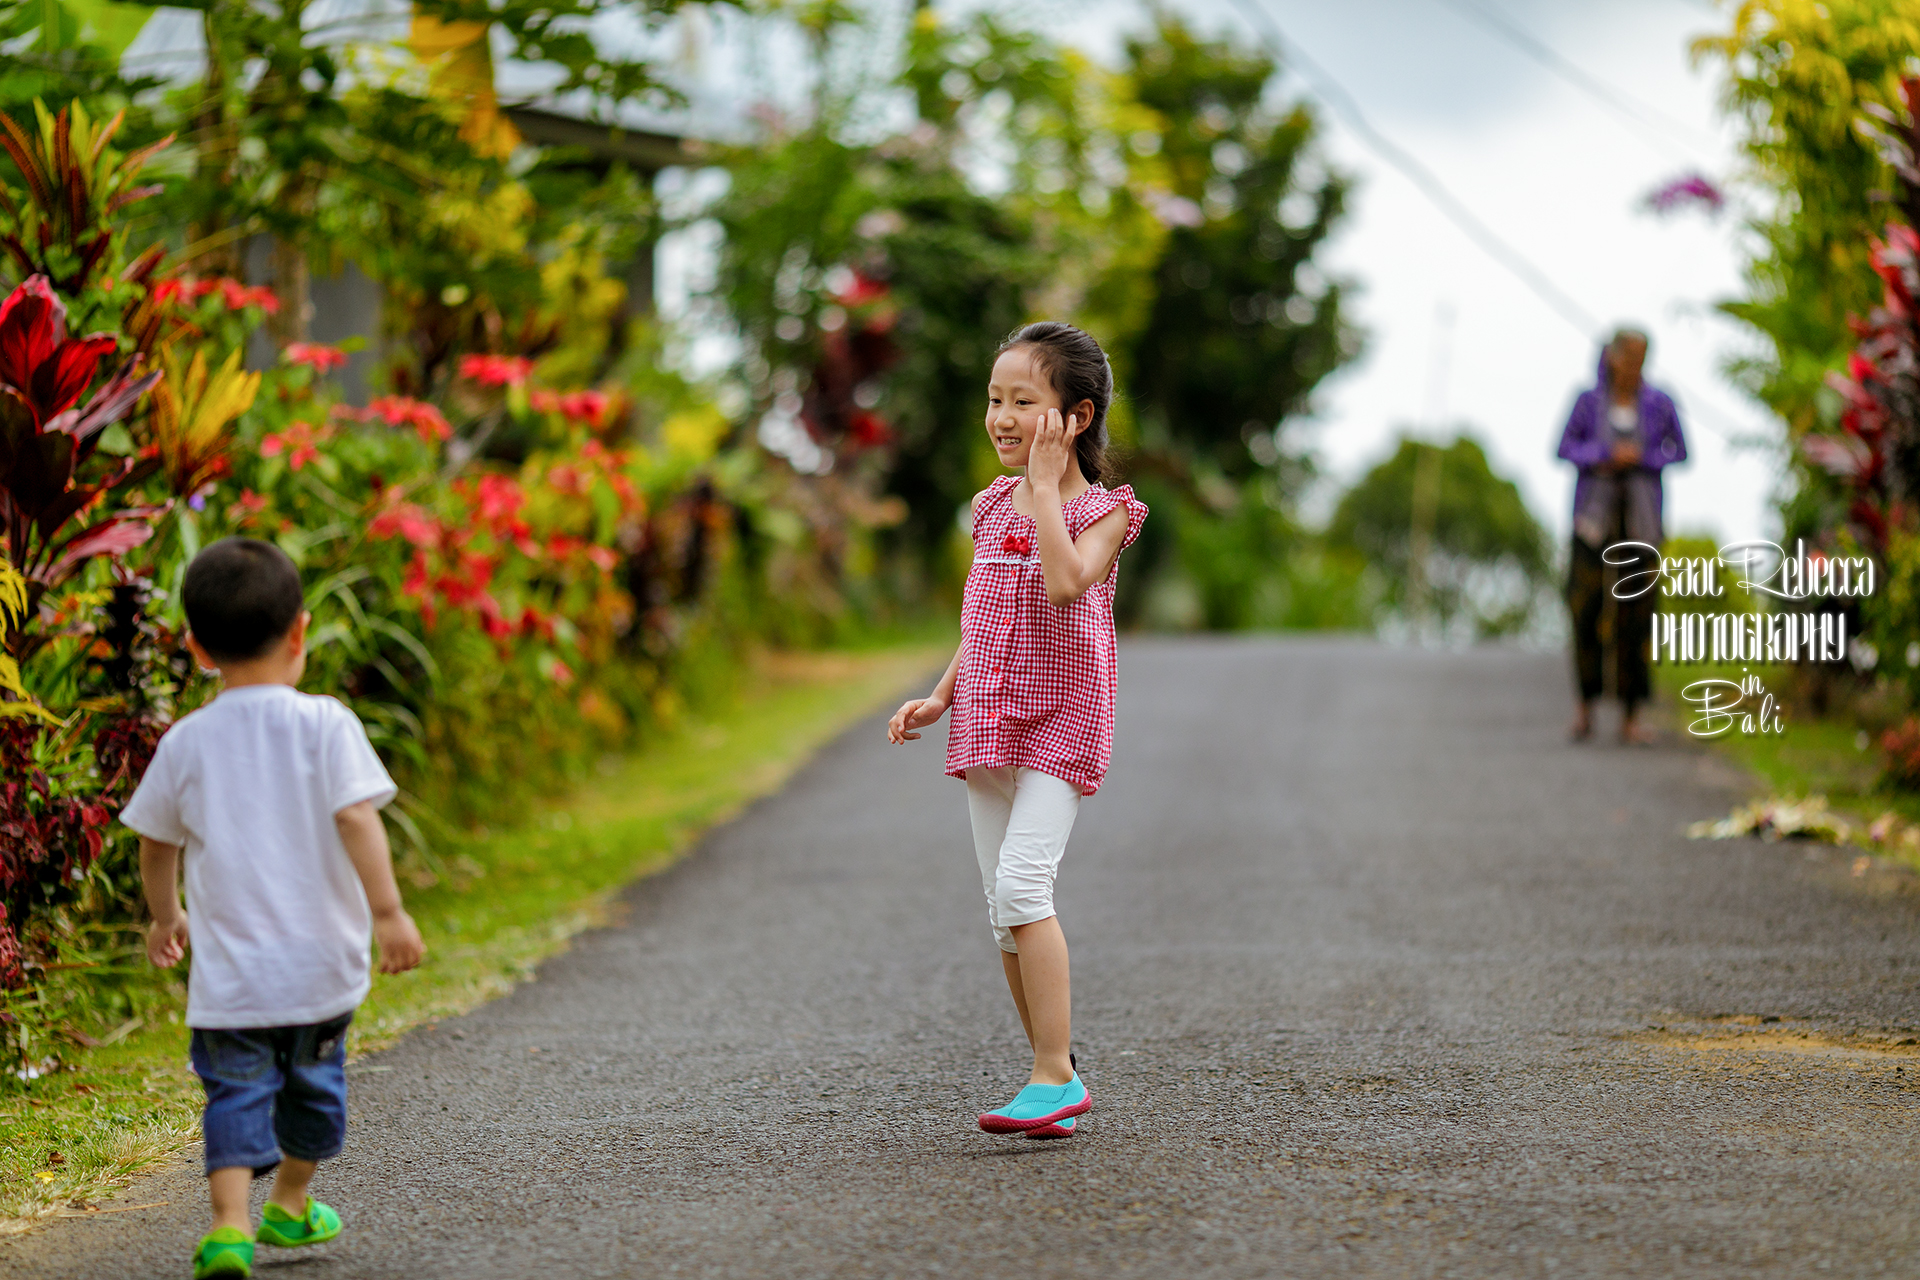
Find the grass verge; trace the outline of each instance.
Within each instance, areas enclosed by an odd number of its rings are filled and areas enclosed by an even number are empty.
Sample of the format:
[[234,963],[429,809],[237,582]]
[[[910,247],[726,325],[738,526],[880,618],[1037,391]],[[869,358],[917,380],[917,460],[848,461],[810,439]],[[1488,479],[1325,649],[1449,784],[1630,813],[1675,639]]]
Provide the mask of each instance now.
[[[1892,813],[1899,821],[1893,826],[1902,833],[1920,823],[1920,794],[1887,785],[1884,756],[1877,748],[1877,733],[1862,724],[1858,707],[1815,715],[1796,686],[1797,673],[1784,668],[1763,666],[1750,669],[1770,689],[1787,693],[1783,733],[1746,735],[1736,730],[1706,741],[1715,751],[1760,780],[1760,794],[1794,800],[1824,795],[1831,811],[1846,820],[1871,852],[1920,868],[1920,847],[1910,840],[1866,840],[1864,832],[1879,816]],[[1708,678],[1739,679],[1749,668],[1702,665],[1663,670],[1658,677],[1663,703],[1671,713],[1676,731],[1684,735],[1692,710],[1680,700],[1680,689],[1689,681]]]
[[[625,885],[672,863],[701,833],[777,787],[825,741],[902,690],[950,652],[950,642],[804,654],[767,654],[753,663],[734,702],[631,755],[603,759],[597,778],[534,813],[518,828],[477,835],[446,851],[450,874],[437,884],[407,892],[408,905],[428,942],[429,960],[414,973],[378,978],[356,1021],[355,1052],[386,1047],[414,1025],[466,1011],[511,989],[579,932],[603,922],[614,896]],[[121,1038],[91,1051],[76,1071],[60,1071],[0,1097],[0,1235],[17,1233],[52,1218],[93,1213],[133,1177],[172,1156],[197,1133],[200,1093],[186,1062],[187,1033],[176,1007],[163,1022],[123,1030]]]

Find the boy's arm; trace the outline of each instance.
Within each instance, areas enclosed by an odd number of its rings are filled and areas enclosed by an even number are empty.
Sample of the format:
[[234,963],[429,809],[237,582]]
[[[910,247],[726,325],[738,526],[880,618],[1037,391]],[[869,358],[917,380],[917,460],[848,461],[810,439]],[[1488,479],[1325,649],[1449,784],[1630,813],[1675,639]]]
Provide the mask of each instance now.
[[152,919],[147,938],[147,952],[151,963],[158,967],[171,967],[183,957],[189,938],[188,918],[180,903],[178,883],[180,846],[140,836],[140,860],[143,891]]
[[364,888],[373,917],[375,936],[380,950],[380,972],[396,973],[415,968],[425,955],[425,947],[415,923],[404,909],[393,871],[389,844],[383,823],[372,800],[364,800],[336,812],[335,820],[342,842]]

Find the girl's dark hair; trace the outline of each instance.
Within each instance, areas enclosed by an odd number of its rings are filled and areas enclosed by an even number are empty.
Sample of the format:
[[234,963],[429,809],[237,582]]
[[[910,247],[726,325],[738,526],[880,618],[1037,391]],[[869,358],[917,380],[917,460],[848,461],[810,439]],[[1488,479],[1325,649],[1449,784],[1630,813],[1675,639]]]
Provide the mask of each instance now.
[[1029,347],[1065,408],[1086,400],[1094,405],[1090,423],[1075,439],[1075,455],[1082,473],[1089,482],[1104,484],[1114,476],[1108,456],[1107,414],[1113,397],[1113,375],[1107,358],[1096,339],[1076,327],[1060,321],[1041,321],[1022,326],[1011,334],[995,352],[995,358],[1016,347]]

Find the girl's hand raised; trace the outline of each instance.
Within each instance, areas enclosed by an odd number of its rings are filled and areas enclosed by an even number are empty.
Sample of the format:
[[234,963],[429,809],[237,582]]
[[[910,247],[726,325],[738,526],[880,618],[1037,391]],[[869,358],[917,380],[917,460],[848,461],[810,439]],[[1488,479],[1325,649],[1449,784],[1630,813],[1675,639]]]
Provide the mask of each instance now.
[[908,700],[891,718],[888,727],[888,739],[891,744],[898,744],[917,739],[922,735],[911,731],[936,723],[947,709],[947,703],[936,697]]
[[1042,418],[1030,449],[1027,470],[1029,486],[1048,485],[1056,488],[1065,476],[1071,459],[1077,420],[1073,415],[1063,419],[1059,409],[1048,409]]

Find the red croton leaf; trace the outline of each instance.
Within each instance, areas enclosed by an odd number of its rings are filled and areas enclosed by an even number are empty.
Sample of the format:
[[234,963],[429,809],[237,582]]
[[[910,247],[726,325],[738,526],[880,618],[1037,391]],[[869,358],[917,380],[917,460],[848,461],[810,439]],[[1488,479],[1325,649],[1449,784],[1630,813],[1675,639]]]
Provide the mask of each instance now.
[[116,349],[116,339],[110,335],[94,335],[83,339],[65,342],[33,371],[31,382],[31,403],[43,424],[74,405],[96,374],[100,360]]
[[28,395],[34,373],[54,352],[64,340],[64,308],[43,275],[34,275],[0,302],[0,381]]
[[37,576],[51,585],[58,585],[75,572],[87,561],[99,555],[119,555],[143,544],[152,537],[151,519],[165,511],[165,507],[128,509],[83,530],[62,544],[47,567]]

